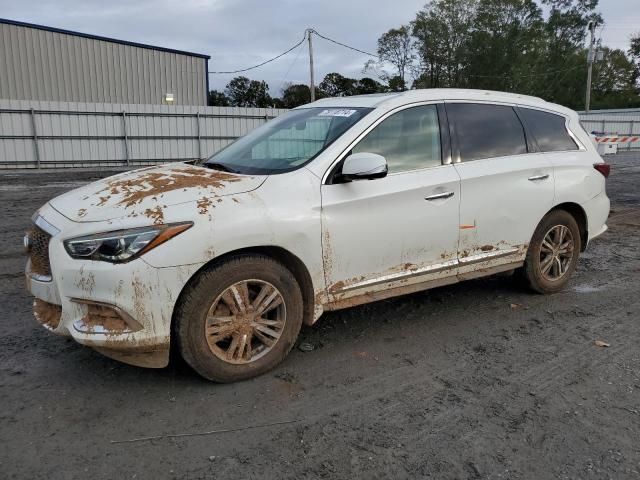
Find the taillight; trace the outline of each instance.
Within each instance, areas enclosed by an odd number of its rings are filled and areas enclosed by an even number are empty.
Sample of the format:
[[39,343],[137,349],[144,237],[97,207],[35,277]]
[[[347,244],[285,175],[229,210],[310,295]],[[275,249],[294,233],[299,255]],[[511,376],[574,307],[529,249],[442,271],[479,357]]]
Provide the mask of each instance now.
[[610,174],[610,170],[611,168],[609,164],[605,163],[598,163],[593,165],[595,169],[599,172],[607,179]]

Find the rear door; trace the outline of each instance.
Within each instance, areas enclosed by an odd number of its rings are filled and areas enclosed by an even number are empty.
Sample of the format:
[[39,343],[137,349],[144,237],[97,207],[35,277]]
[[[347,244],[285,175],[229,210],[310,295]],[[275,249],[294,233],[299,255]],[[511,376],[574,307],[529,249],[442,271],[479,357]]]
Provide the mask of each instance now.
[[[437,105],[421,105],[403,109],[390,114],[357,140],[347,153],[368,152],[383,155],[387,160],[389,172],[385,178],[337,183],[329,176],[321,187],[322,209],[323,249],[326,283],[333,302],[346,301],[352,297],[363,297],[370,300],[387,296],[390,289],[402,289],[396,293],[407,293],[418,284],[456,275],[458,235],[459,176],[449,160],[448,135],[445,122],[439,118]],[[444,149],[441,141],[441,132],[445,134]],[[332,172],[340,171],[339,163]]]
[[515,109],[509,105],[456,102],[445,104],[454,140],[454,165],[461,179],[460,228],[459,251],[460,273],[492,265],[506,264],[524,259],[529,242],[537,225],[545,214],[552,208],[554,196],[554,168],[545,154],[539,153],[533,141],[527,138],[527,133]]
[[595,152],[589,152],[568,127],[570,119],[560,114],[520,106],[517,112],[535,139],[539,151],[545,152],[545,156],[553,166],[555,179],[555,190],[554,205],[567,202],[580,203],[587,202],[602,192],[604,187],[601,174],[592,167],[594,161],[599,158]]

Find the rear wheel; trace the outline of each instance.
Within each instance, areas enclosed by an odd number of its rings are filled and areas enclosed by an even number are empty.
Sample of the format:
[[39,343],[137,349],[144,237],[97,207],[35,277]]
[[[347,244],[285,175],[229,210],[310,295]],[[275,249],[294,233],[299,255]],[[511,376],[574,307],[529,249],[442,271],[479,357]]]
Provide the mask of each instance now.
[[192,284],[188,286],[177,309],[176,322],[176,331],[179,347],[185,361],[201,375],[210,380],[221,382],[232,382],[260,375],[274,367],[284,359],[294,344],[301,327],[303,314],[303,302],[300,288],[293,274],[280,263],[268,257],[257,255],[242,255],[231,259],[200,274]]
[[560,291],[567,283],[577,264],[581,247],[581,240],[579,228],[575,219],[571,214],[563,210],[555,210],[545,216],[538,226],[534,234],[528,250],[523,271],[526,280],[531,288],[540,293],[554,293]]

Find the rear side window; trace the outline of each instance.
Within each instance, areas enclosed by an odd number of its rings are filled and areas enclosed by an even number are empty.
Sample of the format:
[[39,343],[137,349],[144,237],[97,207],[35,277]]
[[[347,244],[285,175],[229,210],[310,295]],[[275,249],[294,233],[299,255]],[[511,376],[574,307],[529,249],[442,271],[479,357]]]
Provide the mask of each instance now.
[[538,146],[542,152],[558,151],[577,150],[578,146],[570,136],[567,130],[564,117],[554,114],[526,108],[519,107],[519,111],[524,119],[524,121],[535,138]]
[[466,161],[527,153],[526,139],[523,126],[512,107],[497,105],[464,103],[446,104],[449,121],[453,123],[457,137],[461,160]]

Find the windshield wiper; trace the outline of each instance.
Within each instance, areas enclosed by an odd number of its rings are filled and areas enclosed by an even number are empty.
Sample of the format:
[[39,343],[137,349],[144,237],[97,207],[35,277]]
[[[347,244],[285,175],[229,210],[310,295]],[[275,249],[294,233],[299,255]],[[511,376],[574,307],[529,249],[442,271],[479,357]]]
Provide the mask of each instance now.
[[220,163],[210,162],[212,163],[206,162],[203,164],[208,168],[231,173],[239,173],[239,172],[235,170],[224,164]]

